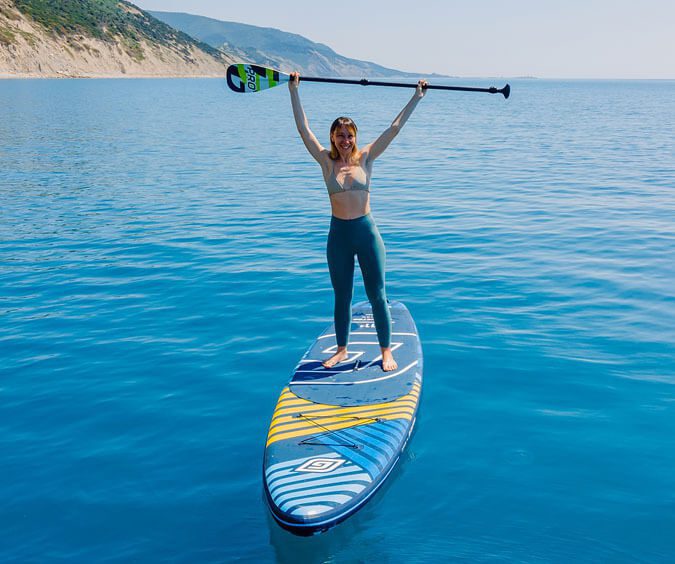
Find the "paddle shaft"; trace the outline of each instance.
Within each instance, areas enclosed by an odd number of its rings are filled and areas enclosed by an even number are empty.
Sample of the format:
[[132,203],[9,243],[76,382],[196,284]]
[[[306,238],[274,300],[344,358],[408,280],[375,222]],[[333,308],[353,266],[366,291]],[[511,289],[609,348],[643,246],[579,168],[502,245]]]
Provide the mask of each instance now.
[[[373,81],[366,79],[346,79],[330,78],[310,77],[300,76],[299,81],[332,83],[353,84],[367,86],[369,85],[416,88],[418,84],[404,83]],[[507,84],[504,88],[500,89],[493,87],[485,88],[456,86],[434,85],[427,85],[427,89],[462,91],[494,93],[502,93],[507,99],[510,92],[510,86]]]

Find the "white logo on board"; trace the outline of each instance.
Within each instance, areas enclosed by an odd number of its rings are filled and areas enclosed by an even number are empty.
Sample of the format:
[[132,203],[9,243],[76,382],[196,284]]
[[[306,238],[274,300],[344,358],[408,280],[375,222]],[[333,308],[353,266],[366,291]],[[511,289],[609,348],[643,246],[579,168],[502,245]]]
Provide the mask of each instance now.
[[302,465],[295,469],[296,472],[323,473],[331,472],[343,464],[346,460],[342,459],[315,458],[305,461]]

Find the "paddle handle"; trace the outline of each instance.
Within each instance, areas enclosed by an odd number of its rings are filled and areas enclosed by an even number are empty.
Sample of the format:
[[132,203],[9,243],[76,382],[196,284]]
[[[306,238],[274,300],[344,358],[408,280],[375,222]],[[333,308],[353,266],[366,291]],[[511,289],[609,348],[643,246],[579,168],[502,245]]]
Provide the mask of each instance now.
[[[300,76],[300,81],[330,83],[353,84],[366,86],[370,85],[377,86],[405,87],[412,88],[416,88],[418,84],[390,82],[374,81],[366,79],[348,79],[328,78]],[[506,84],[501,90],[494,87],[485,88],[475,87],[435,85],[427,85],[426,89],[446,90],[476,92],[497,93],[502,93],[506,99],[510,94],[510,85]]]

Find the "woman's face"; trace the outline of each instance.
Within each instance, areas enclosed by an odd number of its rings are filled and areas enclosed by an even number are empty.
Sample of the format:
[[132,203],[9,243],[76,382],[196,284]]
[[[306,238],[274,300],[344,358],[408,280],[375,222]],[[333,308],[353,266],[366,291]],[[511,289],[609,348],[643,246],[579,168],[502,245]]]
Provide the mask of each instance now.
[[356,137],[350,128],[344,125],[341,125],[336,128],[332,134],[332,140],[341,155],[350,155],[356,142]]

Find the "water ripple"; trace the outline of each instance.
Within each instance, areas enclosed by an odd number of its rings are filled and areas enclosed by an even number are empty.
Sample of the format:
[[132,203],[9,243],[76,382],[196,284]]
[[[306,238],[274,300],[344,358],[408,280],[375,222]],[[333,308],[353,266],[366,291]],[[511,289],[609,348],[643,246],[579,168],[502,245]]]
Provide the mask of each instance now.
[[[0,170],[0,461],[3,532],[0,539],[1,560],[91,559],[215,561],[432,561],[448,559],[538,561],[666,561],[673,551],[673,462],[675,358],[675,193],[675,99],[673,82],[513,81],[512,99],[430,93],[376,167],[372,185],[373,212],[388,248],[388,295],[409,305],[422,335],[425,357],[425,396],[411,450],[381,496],[333,532],[311,539],[293,539],[270,522],[260,492],[260,455],[277,394],[310,341],[332,320],[332,294],[324,255],[329,209],[319,170],[297,138],[286,92],[234,97],[218,80],[65,81],[3,81],[1,85]],[[313,85],[302,88],[311,125],[324,144],[334,115],[348,113],[359,123],[360,143],[372,141],[394,117],[410,93]],[[365,298],[358,278],[355,299]]]

